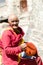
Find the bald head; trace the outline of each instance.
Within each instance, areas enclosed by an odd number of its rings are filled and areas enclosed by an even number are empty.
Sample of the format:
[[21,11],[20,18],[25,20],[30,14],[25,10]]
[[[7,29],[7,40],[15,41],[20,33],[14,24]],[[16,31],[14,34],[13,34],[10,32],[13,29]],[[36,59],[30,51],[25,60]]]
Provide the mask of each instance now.
[[19,20],[17,16],[13,14],[12,14],[8,17],[8,21],[17,20]]
[[11,26],[16,27],[18,26],[19,20],[17,16],[13,14],[8,17],[8,21]]

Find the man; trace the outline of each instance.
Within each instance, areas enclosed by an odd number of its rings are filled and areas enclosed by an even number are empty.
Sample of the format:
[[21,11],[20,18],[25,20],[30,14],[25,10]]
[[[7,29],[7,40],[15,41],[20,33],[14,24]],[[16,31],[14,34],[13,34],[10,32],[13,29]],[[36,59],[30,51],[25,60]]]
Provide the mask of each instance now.
[[2,54],[2,63],[5,65],[18,65],[19,61],[18,60],[18,55],[26,46],[26,44],[25,43],[19,46],[19,42],[22,38],[24,34],[23,30],[19,27],[18,26],[19,20],[17,16],[13,15],[9,16],[8,20],[9,26],[5,28],[5,30],[3,32],[1,40],[2,42],[3,47]]
[[36,65],[38,65],[38,63],[40,62],[40,64],[39,65],[41,65],[42,65],[42,63],[41,58],[37,63],[37,59],[41,57],[39,57],[37,55],[36,59],[27,59],[21,58],[20,62],[18,61],[18,57],[19,53],[20,53],[25,49],[27,45],[23,42],[23,44],[19,45],[19,43],[22,39],[23,35],[24,37],[24,32],[23,31],[18,25],[19,21],[18,17],[14,15],[10,15],[8,19],[9,26],[3,31],[2,38],[1,39],[3,47],[2,54],[2,63],[5,65],[33,65],[31,64]]

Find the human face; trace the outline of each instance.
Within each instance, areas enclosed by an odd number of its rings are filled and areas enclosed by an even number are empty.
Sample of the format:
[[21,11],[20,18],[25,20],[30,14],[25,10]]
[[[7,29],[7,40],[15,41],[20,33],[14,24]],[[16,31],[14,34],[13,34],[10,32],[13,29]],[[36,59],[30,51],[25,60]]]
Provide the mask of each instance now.
[[19,23],[19,20],[10,20],[9,23],[12,28],[17,28]]

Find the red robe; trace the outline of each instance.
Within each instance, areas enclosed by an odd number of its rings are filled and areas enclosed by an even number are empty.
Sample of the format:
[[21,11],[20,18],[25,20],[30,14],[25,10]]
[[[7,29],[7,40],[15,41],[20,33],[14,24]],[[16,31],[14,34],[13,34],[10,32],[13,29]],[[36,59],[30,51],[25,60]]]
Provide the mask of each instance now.
[[[13,31],[11,29],[7,30],[4,31],[2,35],[2,39],[1,39],[3,47],[2,54],[2,62],[4,65],[39,65],[36,63],[37,59],[33,60],[27,59],[21,59],[20,63],[18,64],[18,58],[17,53],[18,55],[21,51],[21,47],[19,46],[18,45],[19,41],[20,41],[24,34],[23,30],[19,27],[18,26],[18,30],[20,30],[20,32],[21,33],[17,34]],[[41,65],[43,64],[38,64]],[[38,57],[37,56],[37,58],[38,58]],[[41,60],[40,61],[41,63]]]

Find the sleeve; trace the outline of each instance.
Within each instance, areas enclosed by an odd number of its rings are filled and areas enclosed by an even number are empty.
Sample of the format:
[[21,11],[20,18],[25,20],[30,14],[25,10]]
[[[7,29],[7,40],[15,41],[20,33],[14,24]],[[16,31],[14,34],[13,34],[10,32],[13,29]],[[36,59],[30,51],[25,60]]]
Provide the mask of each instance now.
[[[3,35],[2,35],[2,44],[3,44],[4,51],[6,52],[6,54],[15,55],[21,52],[21,47],[20,46],[17,46],[17,47],[12,47],[10,46],[11,45],[11,39],[10,39],[10,35],[8,35],[8,33],[10,34],[10,32],[5,32],[5,33],[3,33]],[[10,44],[10,45],[9,44]]]
[[36,60],[35,58],[37,65],[43,65],[43,64],[42,60],[40,56],[37,56]]
[[0,48],[4,49],[3,48],[3,46],[0,38]]

